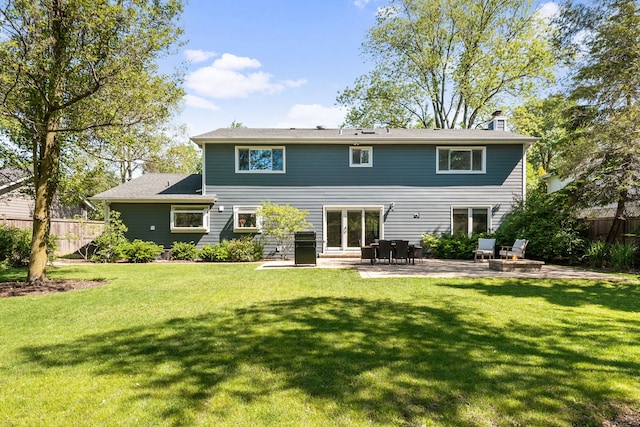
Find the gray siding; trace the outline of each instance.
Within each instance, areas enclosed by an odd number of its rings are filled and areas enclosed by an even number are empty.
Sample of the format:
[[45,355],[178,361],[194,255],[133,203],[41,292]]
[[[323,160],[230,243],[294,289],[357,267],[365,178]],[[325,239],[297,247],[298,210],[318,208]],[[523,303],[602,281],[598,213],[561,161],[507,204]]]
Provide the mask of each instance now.
[[[423,232],[450,232],[452,206],[477,207],[491,206],[492,229],[496,229],[510,210],[515,195],[522,196],[523,145],[487,145],[486,174],[436,174],[436,145],[374,145],[373,168],[350,168],[348,157],[349,145],[286,145],[286,174],[235,174],[234,144],[224,145],[207,145],[205,149],[206,194],[217,194],[218,200],[211,212],[211,232],[203,237],[200,243],[216,243],[223,239],[239,236],[232,231],[233,206],[257,206],[263,201],[290,205],[309,211],[309,220],[313,224],[319,240],[323,239],[323,206],[384,206],[384,238],[419,241]],[[395,202],[394,212],[388,211],[390,202]],[[322,242],[318,242],[319,252],[322,248]]]
[[[171,247],[174,241],[199,243],[203,237],[203,233],[172,233],[170,227],[171,204],[154,204],[112,203],[109,210],[115,210],[120,212],[122,221],[129,228],[125,236],[130,240],[138,239],[146,241],[152,241],[162,246],[167,249]],[[151,226],[155,226],[155,230],[151,230]]]

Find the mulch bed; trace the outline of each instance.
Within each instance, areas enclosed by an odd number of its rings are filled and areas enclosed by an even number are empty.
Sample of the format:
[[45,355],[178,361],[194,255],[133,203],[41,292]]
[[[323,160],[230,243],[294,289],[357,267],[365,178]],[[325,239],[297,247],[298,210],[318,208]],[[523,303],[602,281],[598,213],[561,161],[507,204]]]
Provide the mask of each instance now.
[[49,279],[42,283],[31,284],[26,282],[0,282],[0,298],[33,295],[43,295],[89,288],[106,285],[109,282],[103,281],[80,280],[68,279]]

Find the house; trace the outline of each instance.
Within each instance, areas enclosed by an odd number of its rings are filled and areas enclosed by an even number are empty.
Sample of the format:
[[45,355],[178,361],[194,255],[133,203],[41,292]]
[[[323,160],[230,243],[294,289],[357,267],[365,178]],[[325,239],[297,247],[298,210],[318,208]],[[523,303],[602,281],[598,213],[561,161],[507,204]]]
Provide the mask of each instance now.
[[[169,248],[173,241],[193,241],[200,246],[260,232],[256,210],[262,201],[290,205],[309,212],[308,218],[317,234],[317,253],[328,255],[359,251],[360,246],[381,238],[419,241],[423,232],[491,232],[499,227],[504,217],[510,210],[515,196],[524,197],[526,185],[526,149],[537,139],[507,132],[504,117],[497,114],[486,130],[402,129],[269,129],[223,128],[191,138],[203,151],[203,174],[186,176],[147,175],[95,196],[120,212],[129,230],[128,237],[154,241]],[[277,248],[267,246],[264,252],[273,254]]]
[[[30,180],[31,176],[26,171],[19,169],[6,167],[0,169],[0,218],[8,219],[31,220],[33,215],[35,204],[34,196],[30,190],[32,187]],[[87,210],[96,208],[87,201],[78,206],[65,206],[56,198],[53,202],[51,212],[51,217],[55,219],[70,219],[77,215],[81,215],[86,217]]]

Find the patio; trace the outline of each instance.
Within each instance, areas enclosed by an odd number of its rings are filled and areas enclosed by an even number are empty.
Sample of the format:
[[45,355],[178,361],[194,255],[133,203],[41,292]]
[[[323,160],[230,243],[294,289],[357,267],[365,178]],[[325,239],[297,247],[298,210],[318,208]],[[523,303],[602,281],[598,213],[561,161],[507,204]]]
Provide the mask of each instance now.
[[377,264],[361,263],[360,258],[317,258],[317,266],[307,265],[295,266],[294,260],[279,260],[267,261],[261,264],[257,269],[288,268],[354,268],[359,272],[362,278],[387,278],[410,277],[449,278],[505,278],[578,279],[623,280],[620,276],[590,271],[578,268],[550,265],[546,264],[537,272],[525,272],[515,271],[511,272],[491,270],[486,262],[475,263],[471,260],[460,260],[426,259],[415,264]]

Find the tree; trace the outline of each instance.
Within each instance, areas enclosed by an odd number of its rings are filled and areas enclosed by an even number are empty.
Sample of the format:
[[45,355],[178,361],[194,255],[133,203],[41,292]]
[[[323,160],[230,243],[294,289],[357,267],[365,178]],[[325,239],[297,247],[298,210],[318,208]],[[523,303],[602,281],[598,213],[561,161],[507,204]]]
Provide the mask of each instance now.
[[534,169],[549,172],[553,171],[558,161],[557,157],[562,147],[569,143],[568,119],[567,112],[575,106],[575,102],[568,100],[565,95],[556,94],[543,99],[532,99],[524,105],[514,109],[510,123],[514,131],[518,133],[539,138],[539,140],[527,151],[527,159],[532,165]]
[[159,75],[156,61],[160,56],[169,52],[182,32],[175,22],[182,10],[181,0],[121,0],[114,2],[103,0],[1,0],[0,5],[0,33],[4,34],[0,42],[0,114],[7,122],[1,131],[18,147],[31,155],[35,196],[32,246],[29,263],[28,282],[46,281],[46,245],[50,229],[50,207],[61,177],[61,154],[70,145],[81,147],[91,142],[88,131],[105,128],[119,128],[156,122],[167,117],[182,95],[176,76]]
[[[626,214],[626,207],[629,202],[640,200],[640,8],[635,0],[612,0],[597,8],[587,9],[583,6],[573,9],[569,6],[565,12],[565,22],[581,23],[587,30],[585,61],[574,77],[571,96],[579,105],[574,110],[574,143],[566,147],[563,153],[565,160],[563,171],[565,175],[574,175],[580,181],[579,194],[581,202],[587,206],[616,204],[616,212],[612,226],[607,237],[607,243],[614,243],[622,232]],[[575,27],[566,30],[571,33]]]
[[280,205],[268,202],[262,202],[256,214],[260,219],[261,223],[260,227],[263,235],[274,239],[277,246],[281,248],[281,253],[283,258],[287,258],[291,246],[290,242],[295,232],[307,230],[314,225],[307,222],[308,211],[303,211],[289,205]]
[[392,0],[391,5],[379,13],[376,24],[370,29],[363,45],[363,53],[374,62],[374,71],[357,79],[354,87],[345,89],[337,99],[338,103],[351,109],[347,117],[347,124],[356,126],[378,124],[390,126],[409,126],[428,127],[432,116],[438,128],[472,128],[496,107],[502,95],[523,96],[533,91],[535,82],[550,80],[556,52],[551,49],[549,26],[533,13],[530,1],[506,0]]
[[143,169],[144,173],[172,173],[189,174],[202,172],[202,152],[191,143],[180,143],[166,146],[159,152],[151,155],[149,159],[143,163]]

